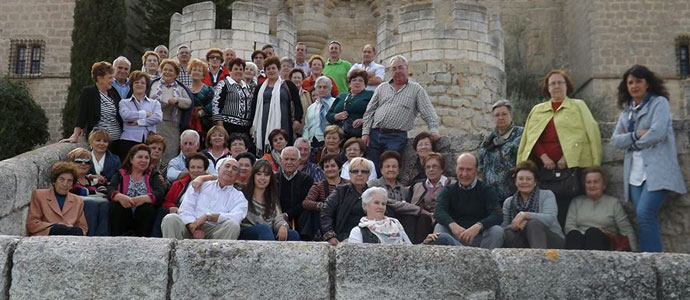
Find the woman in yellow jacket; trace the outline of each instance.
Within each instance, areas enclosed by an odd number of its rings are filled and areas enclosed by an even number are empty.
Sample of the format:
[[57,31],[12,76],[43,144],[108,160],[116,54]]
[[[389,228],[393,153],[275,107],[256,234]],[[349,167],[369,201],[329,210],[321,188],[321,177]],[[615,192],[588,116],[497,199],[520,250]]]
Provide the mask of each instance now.
[[[550,100],[534,106],[529,115],[526,122],[517,155],[517,163],[530,159],[535,161],[541,166],[542,180],[542,185],[550,183],[545,181],[552,179],[552,183],[569,185],[565,186],[552,187],[552,191],[556,194],[558,209],[558,220],[563,228],[571,199],[580,193],[578,168],[601,165],[602,151],[601,138],[599,128],[585,102],[581,100],[568,98],[568,94],[573,92],[574,86],[566,71],[562,70],[552,70],[541,80],[541,90]],[[566,174],[574,176],[573,180],[559,180],[558,177]]]

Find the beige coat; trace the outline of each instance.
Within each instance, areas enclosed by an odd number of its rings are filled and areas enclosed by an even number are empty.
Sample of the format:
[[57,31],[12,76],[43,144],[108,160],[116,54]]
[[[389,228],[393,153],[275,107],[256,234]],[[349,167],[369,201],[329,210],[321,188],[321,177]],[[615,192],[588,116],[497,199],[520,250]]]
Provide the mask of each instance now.
[[42,235],[48,235],[51,226],[57,223],[81,228],[85,236],[88,228],[84,213],[84,202],[80,197],[72,193],[68,193],[62,210],[60,210],[53,188],[48,189],[36,189],[32,194],[26,224],[27,236]]

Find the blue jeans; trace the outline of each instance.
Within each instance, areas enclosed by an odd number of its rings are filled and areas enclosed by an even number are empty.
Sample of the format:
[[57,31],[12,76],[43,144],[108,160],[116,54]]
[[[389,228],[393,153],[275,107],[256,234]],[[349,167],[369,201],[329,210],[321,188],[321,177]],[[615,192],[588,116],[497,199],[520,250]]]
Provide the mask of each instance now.
[[658,215],[661,207],[665,199],[666,194],[666,190],[652,191],[647,190],[646,181],[640,186],[629,185],[630,193],[631,198],[636,211],[637,220],[640,228],[639,238],[640,248],[640,252],[662,252],[662,244],[658,219]]
[[[275,241],[276,239],[272,229],[269,225],[265,224],[257,224],[255,225],[241,228],[240,234],[238,240],[258,240]],[[300,241],[299,235],[295,230],[288,229],[287,241]]]
[[369,137],[369,144],[367,150],[366,157],[374,163],[377,173],[380,174],[380,164],[379,160],[382,153],[387,150],[397,151],[402,157],[406,144],[407,146],[407,133],[380,133],[378,129],[371,129]]
[[104,198],[102,200],[92,197],[86,198],[84,200],[84,214],[88,227],[87,236],[109,236],[109,232],[108,228],[109,224],[110,206],[110,202]]

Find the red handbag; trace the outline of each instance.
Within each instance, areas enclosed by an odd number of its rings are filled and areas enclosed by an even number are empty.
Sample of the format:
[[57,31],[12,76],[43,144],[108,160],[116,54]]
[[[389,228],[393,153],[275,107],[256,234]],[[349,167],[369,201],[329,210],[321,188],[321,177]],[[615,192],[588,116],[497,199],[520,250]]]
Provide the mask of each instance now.
[[615,235],[611,233],[606,232],[602,232],[609,238],[610,242],[610,250],[613,251],[631,251],[631,248],[628,237],[619,235]]

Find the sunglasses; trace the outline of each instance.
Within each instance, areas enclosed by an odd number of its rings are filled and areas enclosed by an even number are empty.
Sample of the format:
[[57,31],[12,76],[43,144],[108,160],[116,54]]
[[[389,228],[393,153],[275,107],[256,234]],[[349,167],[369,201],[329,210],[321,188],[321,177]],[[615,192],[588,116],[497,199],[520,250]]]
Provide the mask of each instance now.
[[209,60],[216,59],[221,59],[221,56],[209,56]]
[[350,174],[351,173],[355,175],[364,174],[368,174],[371,172],[368,170],[350,170]]
[[74,160],[75,163],[80,164],[88,164],[92,161],[90,159],[78,158]]

